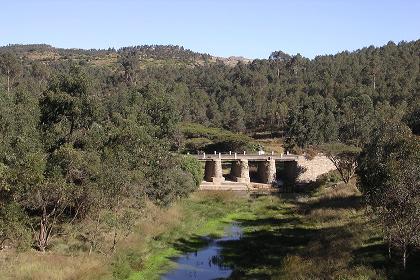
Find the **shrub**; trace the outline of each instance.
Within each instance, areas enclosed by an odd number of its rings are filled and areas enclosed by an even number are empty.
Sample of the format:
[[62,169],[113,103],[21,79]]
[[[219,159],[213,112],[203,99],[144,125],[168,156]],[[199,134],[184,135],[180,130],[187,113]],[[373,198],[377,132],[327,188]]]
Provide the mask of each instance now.
[[321,175],[317,178],[317,183],[318,181],[319,185],[333,184],[337,183],[341,181],[341,177],[338,171],[337,170],[333,170],[329,172]]
[[113,266],[113,275],[115,279],[127,279],[130,275],[133,272],[128,259],[127,257],[118,257],[114,263],[112,264]]
[[7,244],[13,245],[20,249],[25,249],[29,247],[31,238],[30,233],[28,229],[28,218],[26,214],[20,206],[13,202],[0,207],[0,250]]
[[180,158],[181,164],[181,168],[182,170],[191,174],[194,180],[196,187],[198,187],[202,181],[204,176],[204,169],[201,163],[195,158],[191,156],[184,156]]
[[168,206],[174,201],[182,197],[186,196],[190,193],[195,190],[197,186],[192,174],[183,170],[179,167],[172,167],[163,172],[160,177],[155,179],[151,184],[151,186],[146,189],[146,193],[149,198],[155,203],[162,206]]

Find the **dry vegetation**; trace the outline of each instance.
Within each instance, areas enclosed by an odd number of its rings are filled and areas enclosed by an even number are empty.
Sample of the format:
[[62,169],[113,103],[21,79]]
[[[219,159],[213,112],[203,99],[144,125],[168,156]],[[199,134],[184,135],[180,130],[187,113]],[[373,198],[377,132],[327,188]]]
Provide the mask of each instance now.
[[[6,250],[0,252],[0,271],[1,279],[32,279],[36,280],[51,279],[113,279],[112,265],[115,260],[115,256],[111,255],[91,254],[85,251],[75,250],[74,248],[78,246],[77,241],[71,237],[64,237],[55,240],[50,251],[43,253],[33,250],[22,252]],[[146,203],[143,218],[137,224],[135,231],[120,242],[117,254],[123,254],[127,249],[134,248],[146,257],[148,253],[148,242],[154,237],[158,236],[174,227],[179,223],[182,216],[182,208],[178,205],[174,205],[173,207],[165,209],[160,208],[151,203]],[[141,269],[141,259],[138,264]]]
[[377,227],[368,219],[360,201],[360,194],[353,181],[349,184],[342,184],[322,189],[313,197],[307,197],[299,199],[297,210],[301,215],[302,224],[313,231],[305,247],[292,254],[288,254],[282,263],[280,279],[372,279],[385,278],[384,271],[376,270],[362,260],[357,260],[355,253],[366,246],[372,246],[372,240],[380,239]]
[[268,153],[274,152],[276,154],[280,154],[285,152],[284,148],[283,147],[283,142],[281,138],[269,138],[265,139],[260,139],[256,140],[257,143],[262,145],[264,147],[264,151]]
[[234,269],[233,279],[377,279],[396,278],[411,279],[416,273],[415,258],[411,261],[405,274],[400,271],[400,264],[388,261],[380,229],[368,216],[354,181],[348,183],[328,184],[327,179],[335,175],[331,174],[324,178],[315,186],[308,186],[304,192],[274,196],[264,196],[251,197],[247,194],[231,192],[199,192],[167,209],[158,208],[151,203],[146,203],[144,214],[133,233],[123,240],[114,256],[95,254],[89,255],[85,252],[69,252],[61,242],[55,243],[52,251],[42,254],[34,251],[24,252],[1,252],[2,264],[0,272],[3,279],[159,279],[159,275],[172,266],[170,259],[175,255],[182,254],[186,251],[199,249],[203,245],[201,235],[221,235],[223,226],[233,221],[240,222],[244,232],[242,240],[230,242],[221,252],[223,264]]
[[[21,252],[9,249],[0,251],[0,279],[25,279],[42,280],[47,279],[62,280],[85,279],[126,279],[138,271],[145,271],[134,279],[148,279],[157,277],[169,263],[168,257],[177,253],[172,247],[172,243],[179,238],[196,233],[205,234],[209,232],[215,232],[219,230],[214,220],[230,213],[232,209],[241,207],[236,194],[228,192],[201,192],[193,194],[190,198],[174,204],[168,208],[161,208],[150,202],[146,203],[142,217],[137,223],[133,232],[121,241],[115,254],[90,253],[72,236],[63,236],[55,239],[49,251],[42,253],[32,249],[28,251]],[[222,206],[226,203],[230,203],[230,206]]]

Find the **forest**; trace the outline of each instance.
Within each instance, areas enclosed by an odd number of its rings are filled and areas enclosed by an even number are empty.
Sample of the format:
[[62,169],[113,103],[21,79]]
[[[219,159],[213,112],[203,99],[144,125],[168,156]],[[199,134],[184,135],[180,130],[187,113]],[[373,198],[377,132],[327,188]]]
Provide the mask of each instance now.
[[312,149],[324,151],[336,157],[343,168],[357,174],[357,184],[383,229],[385,242],[402,253],[404,265],[409,252],[420,246],[420,140],[420,40],[408,42],[389,43],[381,47],[372,46],[349,52],[318,56],[311,59],[274,50],[268,59],[240,60],[234,66],[222,59],[199,53],[177,46],[140,46],[101,50],[60,49],[45,45],[12,45],[0,47],[0,221],[0,251],[10,248],[23,251],[33,248],[42,252],[50,250],[53,239],[65,238],[69,232],[75,233],[79,248],[91,254],[112,254],[135,227],[138,219],[144,215],[149,203],[164,209],[197,189],[203,177],[201,164],[187,153],[206,151],[238,151],[259,149],[252,139],[260,134],[283,138],[285,150],[298,153]]

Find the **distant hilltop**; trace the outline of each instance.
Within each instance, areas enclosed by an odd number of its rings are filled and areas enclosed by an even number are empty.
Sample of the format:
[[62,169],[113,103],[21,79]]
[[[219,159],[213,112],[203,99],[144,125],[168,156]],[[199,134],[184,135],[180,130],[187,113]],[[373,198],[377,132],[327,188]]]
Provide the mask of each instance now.
[[0,46],[0,54],[6,52],[11,52],[17,55],[24,61],[41,61],[47,64],[60,62],[68,60],[100,66],[114,66],[118,63],[118,59],[124,56],[129,56],[137,58],[141,67],[171,65],[193,67],[221,63],[232,68],[239,63],[248,64],[258,60],[266,60],[277,63],[293,64],[297,61],[316,61],[322,58],[332,58],[343,54],[347,55],[354,54],[369,50],[384,50],[387,46],[402,46],[408,44],[418,44],[419,40],[407,42],[402,40],[398,45],[391,41],[385,45],[380,47],[371,46],[351,51],[344,50],[335,54],[326,54],[317,56],[312,59],[306,58],[300,54],[292,55],[279,50],[272,52],[268,58],[264,59],[251,59],[240,56],[234,56],[224,57],[216,56],[205,53],[196,52],[178,45],[143,45],[124,47],[117,49],[113,48],[103,49],[58,48],[47,44],[10,44],[6,46]]
[[196,52],[177,45],[147,45],[124,47],[117,49],[113,48],[103,49],[90,49],[68,48],[57,48],[47,44],[11,44],[9,45],[0,47],[0,53],[5,52],[12,52],[24,59],[51,62],[65,60],[84,60],[94,64],[103,65],[112,64],[116,62],[119,55],[128,53],[136,55],[140,61],[147,63],[154,61],[159,62],[165,61],[168,63],[182,63],[190,65],[204,65],[207,63],[222,63],[229,66],[234,66],[240,62],[248,64],[254,60],[239,56],[221,57],[217,56],[213,56],[209,54]]
[[254,60],[252,59],[245,58],[241,56],[234,56],[226,57],[228,58],[222,57],[212,56],[212,59],[218,61],[220,61],[227,65],[231,66],[235,66],[239,62],[247,64],[248,63],[250,63]]

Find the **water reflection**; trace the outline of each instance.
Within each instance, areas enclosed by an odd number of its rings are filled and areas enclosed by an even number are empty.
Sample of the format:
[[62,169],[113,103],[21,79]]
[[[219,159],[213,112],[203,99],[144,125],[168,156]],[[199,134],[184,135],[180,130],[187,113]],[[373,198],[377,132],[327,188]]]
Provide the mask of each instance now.
[[175,262],[177,264],[177,268],[165,274],[160,278],[163,280],[175,280],[198,279],[202,280],[211,279],[221,279],[229,277],[233,270],[229,267],[223,266],[221,261],[220,252],[222,248],[222,243],[227,241],[238,240],[242,237],[242,231],[237,223],[232,223],[226,230],[226,235],[222,238],[210,240],[208,245],[198,251],[192,253],[188,253],[176,259]]

